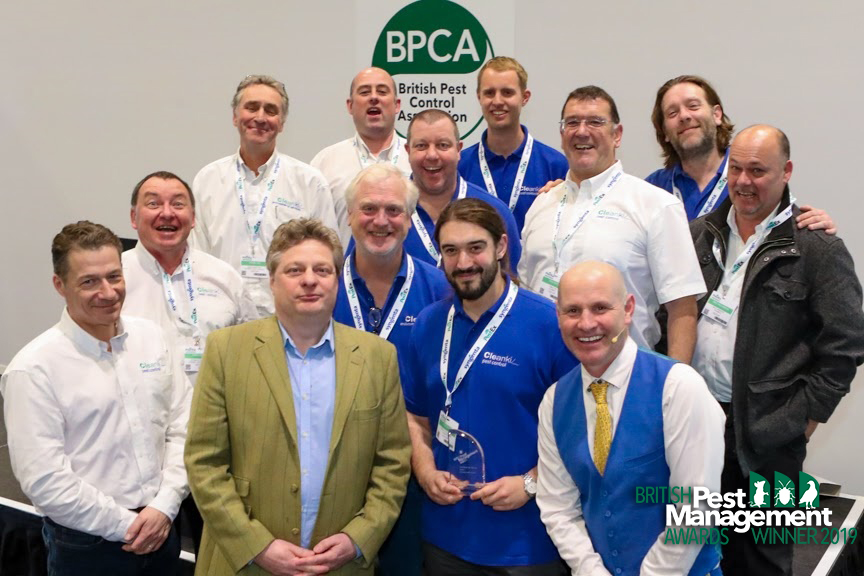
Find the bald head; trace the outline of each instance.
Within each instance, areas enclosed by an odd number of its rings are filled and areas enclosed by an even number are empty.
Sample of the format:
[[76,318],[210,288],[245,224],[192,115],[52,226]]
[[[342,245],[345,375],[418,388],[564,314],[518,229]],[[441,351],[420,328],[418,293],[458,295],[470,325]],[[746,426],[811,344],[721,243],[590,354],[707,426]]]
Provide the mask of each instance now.
[[735,217],[739,228],[745,225],[744,233],[766,219],[780,203],[792,172],[792,163],[789,159],[789,140],[782,131],[770,125],[755,125],[744,129],[735,137],[730,147],[728,165],[728,184],[729,196],[735,208]]
[[393,133],[396,117],[400,109],[400,102],[397,97],[395,82],[388,72],[380,68],[372,67],[363,70],[356,75],[351,83],[349,97],[346,103],[348,111],[352,117],[357,131],[368,145],[373,141],[388,140]]
[[740,131],[733,141],[732,145],[735,146],[735,141],[746,142],[752,142],[757,141],[762,145],[769,145],[773,144],[780,153],[780,156],[783,162],[790,160],[790,144],[788,138],[784,132],[778,128],[765,124],[754,124]]
[[560,280],[557,310],[560,330],[566,346],[580,361],[585,369],[594,377],[600,377],[620,353],[627,340],[626,334],[635,306],[634,296],[628,295],[622,275],[613,265],[597,261],[587,261],[576,265],[567,271]]
[[356,88],[365,84],[375,84],[381,81],[385,81],[390,84],[391,91],[395,94],[396,92],[395,82],[390,74],[381,68],[375,67],[369,67],[359,72],[352,80],[349,92],[349,98],[353,97]]

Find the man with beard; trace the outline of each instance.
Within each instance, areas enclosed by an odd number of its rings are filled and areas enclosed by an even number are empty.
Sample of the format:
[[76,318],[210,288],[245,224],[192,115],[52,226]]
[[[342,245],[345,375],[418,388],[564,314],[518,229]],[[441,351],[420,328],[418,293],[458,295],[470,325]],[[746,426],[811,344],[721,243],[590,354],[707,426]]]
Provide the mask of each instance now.
[[347,246],[351,236],[351,231],[348,221],[349,208],[345,199],[347,186],[359,171],[375,163],[387,163],[398,168],[405,174],[411,174],[403,140],[394,131],[395,120],[401,105],[393,79],[386,71],[372,66],[361,71],[352,80],[346,105],[355,126],[355,135],[323,149],[310,161],[313,167],[319,169],[327,180],[331,189],[340,238],[343,244]]
[[[705,215],[719,206],[728,196],[728,149],[734,126],[724,110],[719,95],[705,79],[695,75],[683,75],[669,80],[658,90],[652,115],[657,140],[663,151],[664,167],[647,176],[646,181],[673,194],[682,201],[689,220]],[[827,212],[804,205],[796,219],[798,228],[823,229],[830,234],[836,233],[836,227]]]
[[[402,384],[408,381],[408,349],[411,333],[417,316],[426,306],[447,296],[451,290],[441,270],[406,253],[403,246],[417,202],[417,188],[394,166],[380,162],[363,169],[348,186],[345,196],[348,207],[348,219],[354,238],[354,250],[346,257],[333,317],[337,321],[378,335],[396,346]],[[420,531],[420,511],[423,495],[413,476],[409,482],[405,501],[399,518],[379,553],[378,576],[420,576],[422,562]]]
[[[412,371],[405,392],[413,450],[412,468],[427,497],[422,517],[425,566],[428,576],[504,574],[511,575],[562,575],[566,572],[543,526],[534,500],[537,458],[537,411],[545,390],[576,365],[557,331],[554,305],[536,294],[521,289],[504,273],[508,268],[507,238],[503,222],[494,208],[477,198],[452,201],[440,214],[434,235],[441,247],[443,268],[456,296],[432,304],[420,314],[411,337],[409,364]],[[455,455],[449,431],[458,429],[475,437],[485,456],[485,483],[470,495],[463,493],[460,479],[448,473],[448,463]]]
[[568,168],[566,159],[559,151],[536,140],[520,122],[521,110],[529,101],[531,94],[527,87],[528,75],[523,66],[513,58],[498,56],[487,61],[478,72],[477,96],[487,128],[478,143],[462,151],[458,172],[468,181],[486,189],[489,194],[496,196],[509,206],[521,231],[526,214],[541,187],[548,181],[565,177]]
[[508,256],[514,272],[521,256],[520,232],[513,215],[507,206],[497,198],[459,176],[457,169],[462,143],[459,138],[458,128],[452,117],[442,110],[429,109],[421,112],[413,117],[408,128],[408,141],[406,146],[412,171],[412,178],[419,191],[419,200],[405,244],[406,251],[414,257],[436,265],[440,258],[437,246],[433,239],[433,234],[439,215],[451,201],[463,198],[478,198],[488,203],[497,210],[505,224],[508,243]]

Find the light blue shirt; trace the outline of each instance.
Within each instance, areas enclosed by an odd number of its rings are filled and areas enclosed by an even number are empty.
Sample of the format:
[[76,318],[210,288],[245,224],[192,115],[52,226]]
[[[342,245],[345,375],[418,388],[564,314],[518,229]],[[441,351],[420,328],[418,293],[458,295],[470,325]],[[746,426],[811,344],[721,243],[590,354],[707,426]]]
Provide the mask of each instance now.
[[327,330],[319,342],[309,349],[305,355],[301,355],[283,326],[279,324],[285,344],[285,353],[292,389],[300,457],[301,479],[301,546],[308,549],[316,520],[327,467],[334,414],[336,381],[333,325],[332,320]]

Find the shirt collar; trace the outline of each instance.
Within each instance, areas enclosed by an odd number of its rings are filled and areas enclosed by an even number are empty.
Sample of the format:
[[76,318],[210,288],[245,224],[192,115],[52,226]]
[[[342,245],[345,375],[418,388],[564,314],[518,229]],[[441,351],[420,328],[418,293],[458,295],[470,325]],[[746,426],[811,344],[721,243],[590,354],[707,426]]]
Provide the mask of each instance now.
[[[528,131],[526,127],[520,124],[521,129],[523,133],[523,138],[521,144],[509,156],[516,156],[521,157],[528,139]],[[490,158],[495,157],[503,157],[493,152],[488,146],[487,139],[488,129],[483,132],[481,139],[481,145],[483,146],[485,155]]]
[[240,151],[239,147],[235,155],[235,162],[239,163],[242,166],[245,173],[250,179],[255,180],[263,177],[268,172],[275,162],[276,158],[278,154],[278,150],[274,148],[274,151],[270,158],[259,168],[257,177],[254,172],[247,166],[240,155]]
[[394,130],[391,136],[391,143],[385,148],[383,148],[377,156],[372,153],[359,133],[355,132],[355,142],[361,147],[364,154],[369,157],[374,159],[378,162],[391,159],[393,155],[397,150],[399,142],[398,134]]
[[[479,322],[488,315],[494,315],[503,303],[508,294],[511,281],[509,277],[505,277],[505,283],[503,291],[499,299],[477,320]],[[464,310],[462,300],[454,292],[453,299],[454,307],[456,313],[464,316],[470,319],[470,318]]]
[[[334,350],[333,340],[334,342],[333,322],[332,317],[327,329],[320,340],[308,350],[317,349],[323,347],[325,352],[330,353]],[[281,322],[277,320],[285,348],[291,355],[300,358],[304,357],[299,352],[293,340],[287,332]]]
[[[695,182],[690,175],[685,172],[680,161],[673,165],[672,172],[673,183],[676,178],[685,178]],[[720,177],[727,162],[728,162],[729,148],[727,148],[724,157],[715,174],[716,179]]]
[[[768,216],[755,227],[754,235],[758,237],[765,229],[770,221],[775,218],[779,211],[781,200]],[[739,238],[741,238],[735,217],[736,211],[733,203],[727,215],[727,225],[729,226],[731,233],[736,235]]]
[[[65,306],[58,326],[61,331],[75,343],[77,347],[93,357],[98,357],[103,353],[108,351],[108,343],[102,341],[94,337],[88,333],[75,322],[68,313],[68,309]],[[117,323],[117,334],[110,341],[112,350],[118,350],[122,349],[127,335],[124,324],[121,317]]]
[[[138,257],[139,261],[144,269],[161,277],[161,276],[165,271],[156,259],[154,255],[147,250],[139,240],[133,249]],[[190,248],[187,241],[186,250],[185,248],[183,259],[181,259],[181,266],[179,266],[173,272],[172,277],[182,272],[182,262],[190,253]]]
[[572,180],[569,170],[565,182],[567,189],[575,195],[586,194],[593,198],[597,196],[600,191],[604,190],[604,186],[614,173],[620,170],[623,171],[621,161],[617,161],[604,171],[594,177],[584,180],[579,184]]
[[[352,279],[355,283],[362,282],[365,286],[365,280],[359,274],[356,263],[356,243],[354,248],[349,255],[351,266],[351,271]],[[408,255],[403,244],[402,251],[402,255],[400,267],[394,280],[400,278],[404,279],[407,278],[407,261]]]
[[[620,353],[599,378],[619,389],[625,386],[629,380],[632,369],[638,349],[638,347],[634,340],[628,336],[627,339]],[[588,389],[593,382],[598,379],[589,374],[583,365],[581,369],[584,389]]]

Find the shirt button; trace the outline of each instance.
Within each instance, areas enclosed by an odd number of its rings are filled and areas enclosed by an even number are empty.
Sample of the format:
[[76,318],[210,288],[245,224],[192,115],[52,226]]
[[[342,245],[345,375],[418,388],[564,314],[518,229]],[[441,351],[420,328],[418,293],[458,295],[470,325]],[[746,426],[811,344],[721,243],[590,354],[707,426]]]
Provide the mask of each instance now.
[[621,574],[622,572],[623,571],[619,568],[616,568],[616,574]]
[[612,555],[613,557],[617,557],[618,556],[618,552],[617,549],[612,551]]
[[308,471],[307,469],[303,469],[302,472],[303,475],[308,475]]
[[611,511],[607,510],[604,514],[604,516],[608,518],[611,517],[612,514]]
[[308,438],[309,435],[308,432],[303,432],[302,435],[303,438]]
[[308,360],[304,359],[302,363],[303,365],[307,365],[308,364]]
[[602,494],[604,497],[608,496],[608,493],[605,489],[602,493]]
[[764,263],[765,262],[768,262],[770,259],[771,258],[767,256],[763,258]]
[[294,493],[298,492],[299,488],[297,484],[292,484],[290,488],[291,492]]
[[614,536],[614,531],[609,531],[608,533],[608,537],[611,538],[615,537]]
[[297,527],[293,528],[292,529],[291,531],[293,535],[298,535],[300,532],[299,528],[295,528]]
[[781,254],[785,254],[788,252],[785,250],[781,250]]

